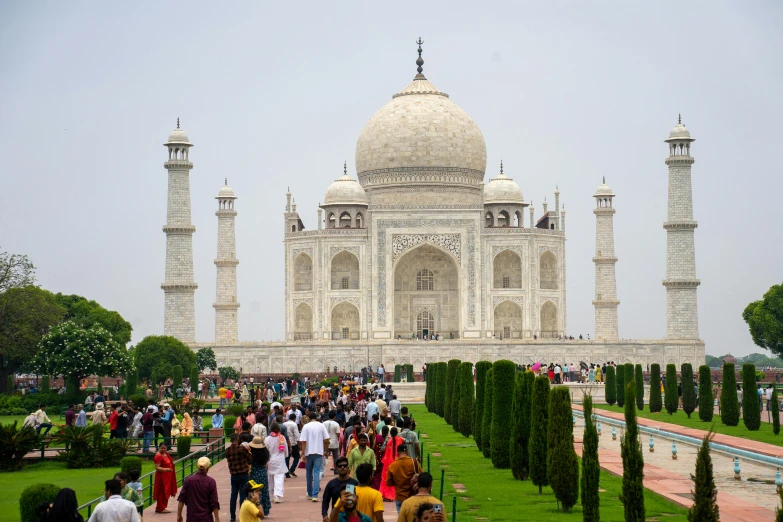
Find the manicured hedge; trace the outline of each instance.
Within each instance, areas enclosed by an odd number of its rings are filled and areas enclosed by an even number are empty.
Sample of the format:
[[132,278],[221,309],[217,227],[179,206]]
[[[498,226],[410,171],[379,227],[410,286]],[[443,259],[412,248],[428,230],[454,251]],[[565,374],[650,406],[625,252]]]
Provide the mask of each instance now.
[[760,426],[760,408],[756,380],[755,366],[752,364],[743,364],[742,371],[743,385],[742,383],[743,395],[743,408],[742,412],[743,422],[747,429],[751,431],[759,430]]
[[713,421],[714,400],[711,382],[711,369],[706,365],[699,366],[699,395],[698,399],[699,407],[699,416],[700,420],[707,422]]
[[124,393],[126,399],[135,394],[137,389],[137,372],[134,370],[126,375],[125,388],[125,395]]
[[547,376],[537,376],[534,381],[531,402],[531,426],[529,444],[529,455],[530,477],[533,484],[539,487],[539,491],[541,495],[543,486],[548,485],[547,464],[547,439],[550,383]]
[[61,488],[53,484],[45,483],[33,484],[24,489],[19,500],[19,505],[21,520],[23,522],[39,522],[39,518],[35,514],[35,508],[40,504],[46,502],[53,502]]
[[142,461],[140,457],[132,456],[128,456],[121,459],[120,463],[120,467],[121,471],[127,473],[135,469],[141,474],[142,468]]
[[394,382],[397,383],[401,381],[401,365],[397,364],[394,367]]
[[493,376],[494,370],[491,368],[487,371],[484,396],[483,419],[481,426],[482,433],[481,437],[482,445],[481,449],[485,458],[489,458],[491,454],[491,430],[493,414]]
[[459,368],[459,383],[460,397],[458,414],[459,424],[459,431],[463,436],[468,437],[473,433],[473,423],[475,411],[475,404],[473,374],[473,364],[470,362],[463,362]]
[[508,414],[509,398],[513,392],[516,369],[516,364],[508,360],[500,360],[493,363],[493,411],[504,414],[493,415],[491,430],[491,459],[495,468],[505,469],[510,467],[508,440],[511,428],[511,420]]
[[429,364],[427,370],[427,374],[425,384],[425,404],[429,412],[434,413],[435,410],[434,405],[434,392],[437,375],[434,364]]
[[729,426],[737,426],[739,422],[739,404],[738,400],[735,367],[733,363],[724,363],[722,375],[722,385],[720,401],[720,406],[721,420],[722,424]]
[[406,364],[404,365],[406,376],[407,382],[414,382],[415,380],[413,365],[411,364]]
[[625,375],[624,366],[621,365],[616,368],[616,389],[617,405],[624,408],[625,402]]
[[615,368],[611,365],[607,365],[606,369],[605,386],[605,398],[606,402],[610,405],[614,405],[617,401],[617,386]]
[[526,480],[529,472],[529,458],[530,418],[532,388],[535,377],[534,373],[529,371],[524,371],[516,373],[511,413],[511,435],[509,439],[509,446],[510,464],[514,478],[521,480]]
[[635,376],[634,376],[636,392],[636,405],[639,410],[644,410],[644,381],[643,372],[641,364],[636,364],[635,367]]
[[448,424],[452,424],[452,410],[451,412],[454,384],[458,367],[461,363],[461,360],[453,359],[448,361],[446,380],[446,389],[444,405],[444,413],[443,418]]
[[[645,515],[643,477],[644,460],[638,434],[637,416],[635,404],[635,387],[629,383],[626,387],[626,404],[624,409],[626,426],[625,434],[621,442],[621,453],[623,468],[621,499],[624,509],[625,520],[632,522],[645,522]],[[667,374],[667,390],[669,383],[669,378]]]
[[176,450],[178,458],[182,458],[188,455],[190,452],[192,441],[191,436],[179,436],[176,440]]
[[454,382],[451,397],[451,421],[450,423],[455,431],[459,431],[459,405],[461,398],[460,389],[461,385],[460,370],[462,363],[456,369],[454,377]]
[[437,386],[436,393],[436,411],[439,416],[444,417],[445,413],[445,402],[447,383],[447,363],[443,362],[437,363],[437,371],[438,373],[436,382]]
[[677,411],[679,406],[679,401],[677,381],[676,368],[675,364],[668,364],[666,368],[665,397],[665,407],[668,413],[671,415]]
[[773,387],[772,398],[771,396],[772,408],[772,414],[773,434],[778,435],[780,431],[780,416],[779,400],[778,396],[777,387]]
[[[709,522],[717,522],[720,520],[719,509],[717,502],[717,490],[714,479],[713,468],[710,452],[709,443],[714,434],[711,430],[704,438],[697,454],[696,467],[696,471],[692,478],[694,482],[694,488],[692,491],[694,503],[689,510],[688,515],[688,521]],[[780,518],[783,514],[779,513],[777,518]]]
[[578,501],[579,467],[577,456],[574,449],[573,422],[570,393],[567,387],[557,386],[551,390],[548,414],[547,445],[547,461],[548,481],[563,511],[567,512]]
[[684,411],[689,419],[696,407],[696,397],[694,385],[694,379],[692,365],[689,363],[682,363],[681,368],[682,404],[683,411]]
[[650,411],[654,413],[663,411],[662,410],[661,375],[659,363],[653,363],[651,366],[650,391],[649,407]]
[[598,456],[598,433],[592,414],[592,396],[586,394],[583,406],[585,422],[585,426],[583,438],[582,463],[582,474],[580,483],[581,497],[581,502],[583,510],[583,522],[599,522],[600,518],[599,505],[600,505],[599,490],[600,466]]
[[474,425],[476,428],[473,433],[474,439],[478,448],[482,449],[482,431],[481,427],[483,422],[484,402],[486,375],[488,371],[492,366],[492,363],[487,361],[479,361],[476,365],[476,381],[475,416]]

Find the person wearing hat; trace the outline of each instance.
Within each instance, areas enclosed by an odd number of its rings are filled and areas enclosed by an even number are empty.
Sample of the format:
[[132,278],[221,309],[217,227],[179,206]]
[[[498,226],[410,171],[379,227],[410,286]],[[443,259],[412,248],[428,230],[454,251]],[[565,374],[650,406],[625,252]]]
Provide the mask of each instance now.
[[104,402],[99,402],[95,404],[95,410],[92,416],[93,425],[101,425],[105,423],[107,418],[104,411]]
[[261,492],[266,490],[263,484],[258,483],[251,479],[244,487],[246,498],[242,504],[239,515],[239,522],[254,522],[265,517],[264,513],[259,508]]
[[271,509],[271,505],[267,467],[270,457],[269,449],[267,449],[263,438],[259,436],[255,436],[247,445],[251,455],[251,468],[249,476],[251,482],[264,485],[264,489],[260,491],[258,501],[254,503],[263,511],[263,516],[268,516]]
[[198,472],[185,478],[178,499],[178,505],[177,518],[178,522],[183,522],[183,507],[187,506],[186,522],[208,522],[212,516],[215,522],[219,522],[219,503],[215,479],[207,475],[211,464],[209,457],[202,457],[197,460]]

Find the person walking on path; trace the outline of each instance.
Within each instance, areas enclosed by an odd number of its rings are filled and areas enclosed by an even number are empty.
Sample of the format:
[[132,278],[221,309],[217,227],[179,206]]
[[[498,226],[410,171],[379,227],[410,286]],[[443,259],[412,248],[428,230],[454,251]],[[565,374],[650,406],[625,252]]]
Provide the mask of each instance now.
[[366,464],[360,464],[356,470],[356,477],[360,484],[356,488],[356,494],[357,510],[369,516],[375,522],[384,522],[384,504],[382,496],[379,491],[372,487],[373,473],[373,469],[370,465]]
[[[289,445],[289,456],[286,460],[286,468],[287,466],[286,478],[296,477],[295,471],[300,460],[299,449],[298,445],[300,434],[296,421],[297,415],[292,411],[288,416],[288,420],[283,424],[287,434]],[[292,459],[294,463],[290,463]]]
[[245,490],[246,498],[240,509],[239,522],[255,522],[258,520],[265,518],[266,515],[262,512],[260,504],[261,504],[260,497],[261,493],[267,489],[264,485],[258,483],[251,479],[245,486]]
[[305,455],[306,467],[306,478],[307,496],[314,502],[318,502],[318,494],[320,491],[320,478],[323,471],[324,460],[329,451],[330,436],[322,423],[318,421],[318,415],[314,412],[310,412],[309,417],[310,421],[301,430],[299,443],[300,447],[300,454]]
[[433,479],[430,473],[424,472],[418,476],[418,484],[419,490],[417,494],[410,497],[403,502],[399,510],[398,522],[415,522],[418,510],[422,504],[443,505],[441,501],[431,495],[431,491]]
[[[389,483],[388,479],[389,475],[388,471],[391,465],[398,457],[398,453],[401,446],[404,446],[404,439],[398,436],[398,432],[396,427],[392,427],[389,432],[389,436],[385,440],[382,447],[384,454],[382,461],[383,467],[383,472],[379,489],[384,499],[394,500],[396,496],[394,482]],[[386,425],[383,430],[385,432]],[[407,457],[407,449],[405,454]]]
[[79,404],[77,409],[78,411],[74,425],[77,427],[87,427],[87,419],[83,404]]
[[411,480],[417,473],[420,469],[417,462],[408,456],[407,446],[402,444],[397,448],[398,454],[397,459],[389,465],[386,478],[386,485],[394,488],[396,508],[399,514],[402,503],[412,495]]
[[119,480],[113,479],[105,481],[105,491],[104,493],[106,501],[99,503],[95,508],[88,522],[116,522],[120,521],[135,522],[141,522],[135,505],[133,502],[123,499],[120,494],[122,488]]
[[231,444],[225,453],[225,457],[228,463],[229,472],[231,476],[230,511],[230,521],[236,521],[236,509],[238,496],[240,505],[245,499],[244,485],[248,482],[251,459],[251,454],[248,448],[239,443],[239,434],[233,433],[230,438]]
[[101,425],[105,423],[107,419],[104,410],[104,402],[99,402],[95,404],[95,410],[92,416],[92,421],[93,425]]
[[39,435],[43,427],[47,429],[44,433],[44,436],[47,436],[53,425],[51,421],[45,412],[46,406],[45,404],[41,404],[39,409],[33,414],[36,418],[37,426],[36,431]]
[[335,465],[337,459],[339,455],[339,438],[341,430],[340,425],[335,420],[336,412],[333,410],[328,413],[329,420],[325,421],[323,425],[330,437],[329,448],[329,452],[332,457],[333,465],[332,469],[335,475],[337,475],[337,471]]
[[156,470],[154,482],[154,488],[153,497],[156,502],[155,513],[171,513],[167,509],[168,503],[168,499],[174,497],[177,491],[177,482],[173,459],[167,451],[167,444],[162,444],[158,447],[158,451],[153,460]]
[[374,473],[376,466],[376,456],[372,449],[368,448],[369,438],[367,434],[361,433],[358,437],[358,446],[353,449],[349,454],[347,460],[351,476],[358,480],[356,471],[359,465],[364,464],[370,465]]
[[219,522],[219,503],[216,482],[214,478],[208,476],[208,471],[211,465],[209,457],[202,457],[197,460],[198,472],[184,479],[178,500],[177,522],[183,522],[183,508],[187,506],[186,522],[211,522],[214,517],[214,522]]
[[328,522],[328,512],[330,505],[333,509],[339,499],[341,487],[346,484],[351,484],[355,486],[359,485],[358,481],[350,476],[348,461],[345,457],[339,457],[336,462],[336,467],[338,471],[338,476],[330,480],[325,487],[322,502],[322,515],[324,522]]
[[258,493],[259,497],[256,503],[263,512],[263,516],[268,516],[271,509],[270,490],[270,484],[268,476],[267,467],[270,456],[269,451],[266,447],[263,438],[257,436],[248,444],[251,454],[251,469],[249,477],[251,482],[264,486]]
[[270,426],[270,431],[269,435],[265,440],[265,444],[269,452],[268,474],[270,475],[270,484],[274,484],[273,492],[274,492],[273,502],[278,503],[282,502],[284,495],[284,485],[285,475],[288,471],[285,462],[288,455],[288,443],[284,435],[280,433],[280,426],[277,422],[273,422]]

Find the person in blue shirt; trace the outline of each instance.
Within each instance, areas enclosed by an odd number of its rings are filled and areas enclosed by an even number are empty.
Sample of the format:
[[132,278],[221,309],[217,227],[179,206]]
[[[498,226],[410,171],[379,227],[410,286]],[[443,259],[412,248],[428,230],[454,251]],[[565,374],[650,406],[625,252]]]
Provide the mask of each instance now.
[[171,444],[172,421],[175,415],[173,410],[168,403],[163,404],[164,412],[161,419],[163,430],[164,443],[168,448]]
[[212,428],[223,428],[223,424],[224,418],[221,412],[221,409],[217,408],[216,412],[212,417]]
[[78,404],[78,413],[76,417],[75,424],[76,427],[86,427],[87,425],[86,413],[82,404]]

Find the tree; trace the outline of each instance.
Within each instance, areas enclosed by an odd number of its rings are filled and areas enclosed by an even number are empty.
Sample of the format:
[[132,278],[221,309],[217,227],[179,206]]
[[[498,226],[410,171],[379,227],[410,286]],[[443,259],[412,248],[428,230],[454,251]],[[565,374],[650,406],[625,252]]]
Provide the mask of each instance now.
[[492,409],[493,405],[493,392],[494,388],[493,383],[493,368],[491,368],[487,371],[485,388],[483,414],[483,419],[481,427],[482,433],[481,437],[482,443],[481,449],[485,458],[489,458],[491,454],[491,430],[493,413]]
[[711,422],[713,417],[714,403],[712,388],[710,367],[706,365],[701,365],[699,368],[699,394],[698,398],[699,408],[699,419],[706,422]]
[[636,403],[637,407],[640,411],[644,409],[644,383],[643,372],[641,364],[636,364],[635,367],[635,378],[634,376],[636,387]]
[[598,522],[600,518],[599,507],[600,502],[599,493],[600,467],[598,456],[598,435],[592,412],[592,396],[588,394],[584,398],[583,406],[585,425],[583,439],[582,462],[582,473],[580,485],[584,522]]
[[447,381],[447,363],[443,362],[437,363],[438,371],[436,397],[436,410],[438,415],[442,417],[445,415],[446,381]]
[[509,438],[509,450],[510,464],[514,478],[521,480],[526,480],[529,472],[529,458],[530,418],[532,387],[535,376],[533,372],[526,371],[516,373],[512,402],[510,440]]
[[630,382],[635,378],[634,369],[634,365],[631,363],[626,363],[623,365],[624,371],[624,376],[625,382],[626,384]]
[[459,405],[461,397],[460,387],[461,383],[460,370],[462,363],[457,367],[454,376],[454,381],[451,398],[451,424],[454,431],[459,431]]
[[476,363],[476,397],[475,402],[476,406],[475,410],[474,431],[473,436],[477,446],[480,450],[482,447],[482,431],[481,426],[483,421],[484,401],[486,378],[486,374],[493,364],[487,361],[480,361]]
[[129,398],[136,393],[137,387],[137,373],[135,369],[127,373],[125,377],[125,396],[127,400]]
[[215,354],[213,348],[209,347],[199,349],[196,353],[196,363],[198,368],[200,372],[204,372],[205,369],[216,370],[217,368],[217,364]]
[[239,372],[232,367],[228,366],[226,367],[219,367],[218,372],[221,379],[221,383],[224,384],[228,380],[233,380],[235,381],[239,379]]
[[720,519],[717,501],[717,489],[715,484],[709,443],[715,434],[710,430],[703,440],[697,455],[695,475],[691,474],[691,478],[694,482],[694,488],[691,492],[694,502],[688,513],[687,518],[688,522],[718,522]]
[[651,366],[650,387],[649,410],[653,413],[661,412],[662,408],[661,379],[660,365],[654,362]]
[[[636,409],[635,404],[635,387],[633,381],[626,386],[626,405],[624,410],[626,426],[626,431],[621,443],[621,453],[623,466],[622,489],[620,497],[624,507],[625,522],[645,522],[645,514],[643,479],[644,460],[641,445],[639,440]],[[669,380],[667,375],[667,387]]]
[[720,401],[720,406],[721,420],[722,424],[729,426],[737,426],[739,422],[739,405],[736,380],[735,367],[733,363],[724,363],[722,374],[722,385]]
[[685,363],[681,365],[682,406],[684,411],[689,419],[696,407],[696,398],[693,371],[691,363]]
[[42,376],[41,379],[40,389],[42,393],[49,393],[51,390],[50,377],[48,374]]
[[7,251],[0,254],[0,293],[3,293],[12,288],[18,288],[35,285],[35,267],[26,255],[10,254]]
[[58,303],[66,309],[65,319],[76,323],[86,329],[95,325],[99,325],[112,334],[114,341],[124,347],[131,341],[132,327],[118,312],[105,309],[96,302],[77,295],[66,295],[59,293],[55,296]]
[[178,387],[182,386],[183,380],[183,370],[182,366],[178,365],[174,365],[172,368],[172,390],[176,390]]
[[668,413],[671,415],[677,411],[679,406],[679,401],[677,381],[676,368],[675,364],[668,364],[666,370],[665,393],[665,407]]
[[509,394],[513,392],[516,366],[511,360],[498,360],[493,365],[493,412],[504,412],[504,414],[493,415],[491,429],[491,460],[495,468],[506,469],[510,467],[508,439],[511,427],[511,419],[507,412]]
[[749,303],[741,315],[748,325],[751,336],[755,344],[768,350],[777,355],[783,355],[783,285],[773,285],[764,295],[762,300]]
[[199,368],[196,366],[192,366],[190,370],[189,379],[189,383],[192,390],[197,393],[198,391],[199,373]]
[[742,371],[742,379],[743,399],[742,412],[743,422],[746,428],[751,431],[759,430],[760,426],[760,409],[756,381],[755,365],[751,364],[743,364]]
[[[41,339],[52,326],[60,322],[65,314],[65,309],[57,303],[54,294],[34,286],[13,287],[0,294],[0,387],[6,386],[1,391],[13,391],[7,389],[7,378],[32,359],[35,354]],[[0,261],[0,271],[3,265]]]
[[531,424],[529,444],[529,454],[530,476],[532,483],[539,487],[539,494],[542,494],[542,486],[548,485],[547,462],[547,439],[550,383],[547,376],[537,376],[534,381],[531,402]]
[[70,377],[78,381],[90,375],[107,376],[115,376],[134,371],[134,363],[127,349],[115,342],[111,334],[100,326],[95,325],[86,329],[72,321],[66,321],[55,326],[41,339],[37,353],[28,365],[33,370],[40,374]]
[[547,442],[547,461],[548,481],[563,511],[567,512],[578,501],[579,463],[574,449],[573,422],[570,393],[567,387],[559,386],[551,389],[548,413]]
[[434,384],[434,379],[435,379],[432,365],[430,365],[430,374],[426,377],[425,382],[425,405],[429,412],[433,412],[432,401],[433,390]]
[[624,407],[625,403],[625,372],[623,366],[618,366],[616,369],[616,387],[617,405],[620,407]]
[[722,358],[717,357],[707,354],[705,357],[705,361],[707,366],[711,368],[719,368],[722,366],[723,362]]
[[778,396],[777,387],[773,387],[772,395],[771,400],[772,410],[771,415],[772,413],[773,434],[778,435],[780,431],[780,416],[779,418],[780,410]]
[[463,436],[468,437],[473,433],[473,420],[475,409],[475,405],[473,375],[473,364],[470,362],[464,362],[459,366],[460,383],[459,385],[460,395],[458,415],[459,421],[459,431]]
[[174,366],[184,366],[189,367],[196,364],[196,354],[186,345],[172,336],[147,336],[134,347],[133,353],[139,377],[144,378],[150,378],[154,370],[158,379],[163,380],[173,376]]
[[605,395],[606,402],[610,405],[614,405],[617,401],[617,387],[615,369],[612,365],[607,365],[606,368]]
[[461,361],[456,359],[448,360],[446,382],[446,389],[444,409],[444,415],[443,417],[447,424],[452,425],[452,410],[453,390],[458,366],[461,364]]

